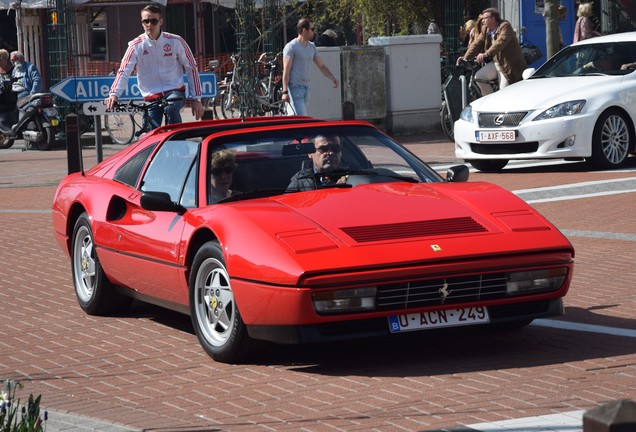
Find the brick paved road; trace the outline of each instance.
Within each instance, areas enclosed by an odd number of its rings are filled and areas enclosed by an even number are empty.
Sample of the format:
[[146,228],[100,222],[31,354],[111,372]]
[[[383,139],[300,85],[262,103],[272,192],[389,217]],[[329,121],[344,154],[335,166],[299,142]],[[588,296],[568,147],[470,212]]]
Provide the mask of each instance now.
[[[201,351],[188,318],[138,303],[127,315],[104,318],[87,316],[77,306],[72,287],[69,261],[53,241],[50,210],[55,185],[66,172],[65,152],[17,152],[0,150],[0,318],[0,379],[8,377],[24,382],[24,393],[43,394],[43,405],[53,411],[104,421],[107,425],[158,431],[260,431],[283,430],[324,431],[427,431],[485,422],[589,409],[605,401],[624,398],[636,399],[636,345],[633,338],[534,326],[512,333],[456,332],[422,333],[401,338],[329,345],[268,347],[256,362],[242,365],[216,364]],[[634,289],[636,252],[635,195],[631,193],[573,200],[537,203],[536,207],[568,234],[577,251],[574,283],[566,299],[567,321],[636,330],[636,293]],[[502,174],[472,174],[472,181],[488,180],[512,190],[636,176],[633,172],[612,173],[588,172],[581,163],[530,169],[511,169]],[[442,163],[454,161],[451,143],[421,137],[405,139],[413,150],[427,160]],[[95,164],[95,150],[85,149],[85,168]],[[59,422],[77,419],[60,415]],[[611,233],[621,233],[624,239],[613,238]]]

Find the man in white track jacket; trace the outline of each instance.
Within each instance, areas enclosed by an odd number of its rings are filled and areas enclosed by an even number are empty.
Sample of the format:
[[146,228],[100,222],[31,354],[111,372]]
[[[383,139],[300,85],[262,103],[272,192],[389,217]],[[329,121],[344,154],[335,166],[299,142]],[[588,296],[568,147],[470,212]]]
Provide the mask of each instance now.
[[[106,102],[109,108],[113,108],[127,86],[129,76],[136,67],[139,90],[146,101],[152,101],[172,95],[182,96],[180,100],[165,106],[166,124],[182,122],[180,111],[185,103],[185,85],[182,74],[186,74],[188,82],[189,97],[192,101],[192,112],[196,119],[201,119],[203,108],[201,101],[201,86],[196,61],[189,47],[183,38],[177,35],[162,31],[163,18],[159,6],[152,4],[143,8],[141,12],[141,21],[145,32],[130,42],[110,91],[109,97]],[[164,114],[164,108],[158,104],[150,108],[149,112],[150,116],[157,125],[161,125]]]

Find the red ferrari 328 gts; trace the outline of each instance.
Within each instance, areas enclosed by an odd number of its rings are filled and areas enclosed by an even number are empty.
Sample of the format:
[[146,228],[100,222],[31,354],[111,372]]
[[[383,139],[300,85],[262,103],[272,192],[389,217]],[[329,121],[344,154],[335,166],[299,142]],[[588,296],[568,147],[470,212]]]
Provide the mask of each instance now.
[[255,340],[287,343],[329,341],[466,325],[525,326],[538,317],[560,316],[572,276],[574,251],[572,245],[554,226],[521,199],[494,184],[467,181],[469,169],[462,165],[450,168],[444,179],[409,151],[368,123],[356,121],[323,121],[304,117],[270,118],[197,122],[161,127],[86,172],[71,174],[60,183],[53,204],[53,222],[56,239],[70,257],[75,291],[80,307],[89,314],[102,315],[126,309],[135,297],[191,316],[196,335],[205,351],[218,362],[238,362],[255,352]]

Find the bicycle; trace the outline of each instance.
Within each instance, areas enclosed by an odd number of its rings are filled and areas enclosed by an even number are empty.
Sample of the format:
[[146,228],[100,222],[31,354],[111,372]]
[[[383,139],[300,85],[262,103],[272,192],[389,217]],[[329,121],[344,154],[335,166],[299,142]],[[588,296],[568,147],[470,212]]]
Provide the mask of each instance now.
[[[118,103],[114,106],[121,108],[127,114],[117,115],[110,115],[106,116],[105,125],[109,135],[113,141],[119,144],[128,144],[136,140],[144,134],[160,126],[149,114],[151,109],[158,106],[164,108],[164,115],[165,120],[167,125],[167,116],[165,112],[165,107],[180,101],[184,98],[174,94],[172,94],[166,98],[162,97],[151,102],[137,102],[132,100],[125,103]],[[138,118],[141,113],[141,119]]]
[[283,53],[277,53],[275,57],[269,61],[265,61],[266,55],[263,54],[256,63],[262,64],[267,74],[260,78],[256,97],[263,114],[280,115],[286,115],[286,110],[285,103],[282,99],[282,76],[279,70],[279,58]]
[[[285,103],[282,99],[282,78],[279,63],[279,59],[282,53],[278,53],[272,60],[266,61],[266,52],[260,56],[256,63],[263,66],[267,74],[255,77],[255,89],[256,93],[255,97],[257,104],[255,115],[259,116],[268,115],[286,115],[286,109]],[[240,71],[240,57],[237,53],[230,57],[234,65],[232,72],[229,72],[219,86],[219,94],[218,103],[223,118],[236,118],[245,115],[241,111],[241,96],[240,87],[238,79]]]
[[239,54],[232,54],[230,58],[233,64],[232,71],[228,72],[219,85],[218,98],[215,98],[214,103],[214,111],[217,112],[217,105],[220,109],[220,111],[223,118],[237,118],[241,115],[240,108],[240,99],[238,89],[238,81],[240,58]]
[[[113,143],[120,144],[129,144],[131,141],[126,139],[126,130],[132,122],[132,114],[125,112],[120,113],[105,115],[104,126]],[[95,129],[95,116],[91,115],[86,115],[79,109],[77,110],[80,136]],[[99,133],[101,131],[95,131]]]
[[[220,118],[219,114],[216,109],[217,104],[215,102],[215,96],[210,98],[203,98],[202,103],[205,111],[212,110],[212,119],[218,119]],[[207,71],[214,72],[218,69],[220,65],[219,60],[214,60],[208,61]]]
[[[474,60],[468,60],[462,59],[459,64],[460,70],[454,67],[448,75],[442,89],[442,101],[440,111],[440,120],[443,131],[450,141],[454,141],[454,136],[453,132],[454,122],[459,119],[462,110],[469,104],[482,96],[481,89],[478,84],[475,76],[481,65]],[[499,90],[498,80],[490,80],[486,82],[492,87],[494,93]]]

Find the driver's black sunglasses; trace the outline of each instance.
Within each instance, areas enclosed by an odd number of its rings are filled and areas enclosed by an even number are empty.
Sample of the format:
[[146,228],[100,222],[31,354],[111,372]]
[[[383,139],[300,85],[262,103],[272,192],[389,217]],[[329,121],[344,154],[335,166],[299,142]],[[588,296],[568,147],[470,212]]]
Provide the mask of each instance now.
[[340,153],[341,149],[341,146],[337,144],[328,144],[318,147],[316,147],[316,151],[320,153],[326,153],[330,151],[334,153]]
[[157,25],[159,21],[160,20],[156,18],[152,18],[150,19],[143,19],[140,21],[144,24],[148,24]]

